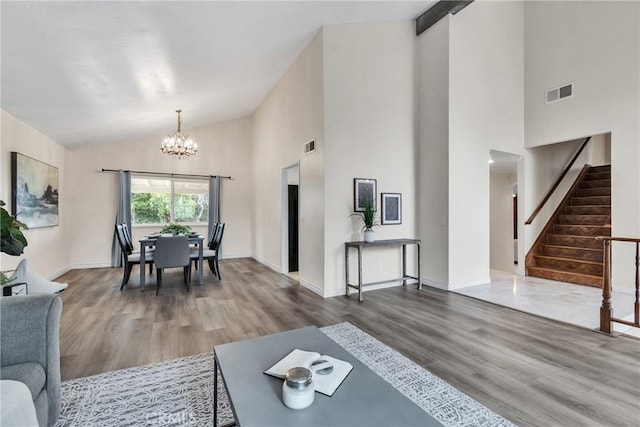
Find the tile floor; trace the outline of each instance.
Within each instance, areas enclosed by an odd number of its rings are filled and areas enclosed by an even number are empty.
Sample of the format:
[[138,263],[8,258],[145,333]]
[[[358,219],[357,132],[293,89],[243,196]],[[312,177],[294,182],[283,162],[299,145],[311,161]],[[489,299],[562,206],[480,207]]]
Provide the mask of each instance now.
[[[599,328],[599,311],[602,299],[602,291],[598,288],[578,285],[519,275],[496,270],[491,270],[491,283],[458,289],[454,292],[544,317],[562,321],[591,329]],[[612,302],[615,317],[633,320],[634,288],[618,288],[613,291]],[[631,328],[622,324],[614,323],[614,330],[640,338],[640,328]]]

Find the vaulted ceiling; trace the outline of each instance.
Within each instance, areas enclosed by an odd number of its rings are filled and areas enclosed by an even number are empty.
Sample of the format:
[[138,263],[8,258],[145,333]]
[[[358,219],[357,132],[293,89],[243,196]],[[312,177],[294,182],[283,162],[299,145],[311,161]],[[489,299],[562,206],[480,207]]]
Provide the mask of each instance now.
[[1,101],[3,109],[71,149],[90,144],[120,141],[158,133],[159,137],[175,130],[176,120],[175,109],[182,108],[184,128],[208,124],[250,115],[322,26],[331,24],[414,19],[437,2],[433,1],[277,2],[262,1],[254,2],[163,2],[61,2],[1,1]]

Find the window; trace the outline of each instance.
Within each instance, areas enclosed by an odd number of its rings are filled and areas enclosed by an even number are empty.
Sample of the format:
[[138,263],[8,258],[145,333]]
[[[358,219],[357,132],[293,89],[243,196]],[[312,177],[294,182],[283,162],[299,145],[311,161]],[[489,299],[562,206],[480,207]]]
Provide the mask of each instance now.
[[208,223],[209,195],[208,181],[164,178],[156,177],[131,177],[131,212],[133,225],[159,225],[177,222],[195,224]]

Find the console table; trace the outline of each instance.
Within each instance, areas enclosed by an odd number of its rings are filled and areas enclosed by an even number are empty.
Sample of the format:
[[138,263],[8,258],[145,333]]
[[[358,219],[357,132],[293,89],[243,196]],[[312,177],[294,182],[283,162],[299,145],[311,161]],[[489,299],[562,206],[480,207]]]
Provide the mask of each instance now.
[[[363,287],[366,286],[392,282],[398,281],[402,281],[405,287],[408,279],[412,279],[417,280],[417,285],[418,289],[422,289],[421,277],[420,250],[421,240],[417,239],[391,239],[387,240],[377,240],[373,242],[355,241],[349,242],[345,242],[345,266],[346,288],[346,295],[350,296],[350,288],[358,289],[359,301],[363,301]],[[401,247],[402,251],[402,277],[399,278],[367,283],[362,283],[362,252],[364,248],[379,247],[386,247],[384,246],[397,247]],[[406,261],[406,245],[415,244],[417,248],[417,276],[412,276],[407,274]],[[349,279],[349,251],[351,247],[357,249],[358,263],[358,281],[357,285],[350,284]]]

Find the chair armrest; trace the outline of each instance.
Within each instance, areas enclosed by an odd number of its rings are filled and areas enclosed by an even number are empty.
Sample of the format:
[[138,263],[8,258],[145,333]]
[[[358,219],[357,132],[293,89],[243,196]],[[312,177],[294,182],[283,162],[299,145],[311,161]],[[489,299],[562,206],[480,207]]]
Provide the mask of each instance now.
[[4,297],[0,298],[0,322],[2,329],[0,339],[0,366],[29,362],[36,362],[42,365],[47,375],[46,385],[49,402],[49,418],[57,419],[60,409],[60,386],[61,382],[60,369],[59,333],[62,308],[62,299],[56,294],[33,294],[31,295]]

